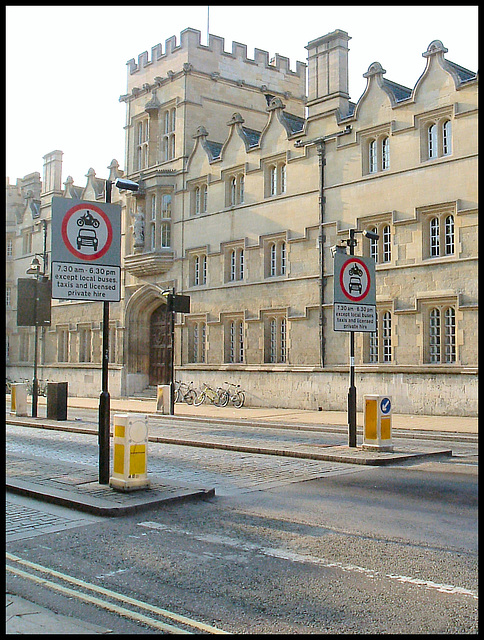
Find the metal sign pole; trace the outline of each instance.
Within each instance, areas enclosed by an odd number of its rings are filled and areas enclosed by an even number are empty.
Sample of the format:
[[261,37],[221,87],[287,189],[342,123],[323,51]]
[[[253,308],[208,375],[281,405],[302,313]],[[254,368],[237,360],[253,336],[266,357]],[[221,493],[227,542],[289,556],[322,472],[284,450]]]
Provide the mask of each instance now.
[[[354,362],[355,358],[355,348],[354,331],[350,331],[350,380],[348,394],[348,443],[349,447],[357,447],[356,418],[356,397],[355,374]],[[350,228],[350,238],[348,242],[351,257],[355,254],[354,249],[356,242],[354,236],[355,230]]]
[[175,337],[175,289],[173,286],[172,293],[168,297],[169,310],[170,316],[171,344],[171,351],[170,358],[171,356],[170,369],[170,415],[174,415],[175,397],[174,368],[174,359]]
[[[102,391],[100,395],[99,410],[99,429],[98,433],[99,449],[99,484],[109,484],[110,458],[110,395],[108,389],[109,339],[109,302],[104,301],[103,304],[102,373]],[[111,203],[112,185],[111,181],[107,179],[106,186],[106,203]]]

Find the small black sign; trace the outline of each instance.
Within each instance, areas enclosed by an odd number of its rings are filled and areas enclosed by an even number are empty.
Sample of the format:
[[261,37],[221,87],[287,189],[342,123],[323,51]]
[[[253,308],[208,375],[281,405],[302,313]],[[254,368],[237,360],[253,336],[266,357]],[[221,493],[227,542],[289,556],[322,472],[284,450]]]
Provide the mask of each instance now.
[[171,294],[172,302],[172,310],[176,312],[185,313],[190,313],[190,296],[185,295]]
[[[37,323],[38,326],[49,325],[51,321],[51,281],[47,279],[43,281],[32,278],[19,278],[17,292],[17,326],[33,326]],[[34,304],[37,293],[37,305]]]

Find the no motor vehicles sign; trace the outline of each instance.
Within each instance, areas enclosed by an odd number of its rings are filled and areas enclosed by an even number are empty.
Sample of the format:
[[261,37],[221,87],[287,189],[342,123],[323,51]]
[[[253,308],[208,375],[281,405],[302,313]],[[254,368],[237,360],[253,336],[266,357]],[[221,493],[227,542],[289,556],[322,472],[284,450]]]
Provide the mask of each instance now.
[[121,206],[62,198],[53,198],[52,203],[52,298],[67,300],[102,301],[120,301],[121,215]]
[[336,253],[334,257],[334,331],[353,331],[370,332],[376,330],[376,305],[375,282],[375,264],[373,259],[348,255],[344,253]]

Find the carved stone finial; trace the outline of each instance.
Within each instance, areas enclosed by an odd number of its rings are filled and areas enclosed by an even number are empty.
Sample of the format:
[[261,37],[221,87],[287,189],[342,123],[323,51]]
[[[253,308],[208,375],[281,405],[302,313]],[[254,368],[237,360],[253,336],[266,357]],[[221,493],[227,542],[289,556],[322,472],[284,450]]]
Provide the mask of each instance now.
[[277,109],[284,109],[287,107],[286,106],[279,97],[275,97],[270,100],[269,106],[268,104],[267,110],[270,111]]
[[448,49],[444,47],[443,43],[439,40],[433,40],[429,45],[426,51],[421,55],[426,58],[430,57],[429,56],[441,53],[442,55],[448,52]]
[[239,123],[241,124],[245,122],[244,118],[242,117],[240,113],[236,112],[237,113],[234,113],[231,119],[227,124],[229,126]]
[[206,137],[208,136],[208,133],[204,126],[203,125],[198,127],[196,132],[193,136],[193,138]]
[[377,75],[386,73],[386,71],[379,62],[373,62],[369,67],[367,72],[363,74],[363,78],[368,78]]

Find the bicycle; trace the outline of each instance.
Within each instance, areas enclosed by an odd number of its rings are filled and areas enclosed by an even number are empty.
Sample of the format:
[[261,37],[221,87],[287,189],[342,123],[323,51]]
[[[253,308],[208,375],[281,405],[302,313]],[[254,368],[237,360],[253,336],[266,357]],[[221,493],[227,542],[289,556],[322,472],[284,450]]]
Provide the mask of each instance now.
[[[47,386],[48,380],[44,380],[38,379],[37,382],[37,393],[38,397],[42,396],[47,398]],[[32,397],[33,394],[33,380],[27,379],[23,379],[22,382],[27,384],[27,394]]]
[[47,385],[49,382],[49,380],[38,380],[38,395],[40,396],[47,397]]
[[181,402],[185,401],[188,405],[192,405],[197,397],[197,391],[193,387],[193,382],[186,383],[179,381],[175,381],[176,386],[175,393],[175,402]]
[[224,383],[230,387],[234,387],[232,392],[230,388],[225,390],[225,394],[226,402],[221,406],[226,406],[229,401],[237,408],[241,408],[245,402],[245,392],[240,388],[240,384],[238,385],[228,382]]
[[203,388],[198,394],[194,402],[194,406],[199,406],[208,399],[210,402],[216,406],[221,406],[221,396],[224,390],[220,387],[216,390],[212,389],[210,386],[203,382]]

